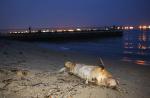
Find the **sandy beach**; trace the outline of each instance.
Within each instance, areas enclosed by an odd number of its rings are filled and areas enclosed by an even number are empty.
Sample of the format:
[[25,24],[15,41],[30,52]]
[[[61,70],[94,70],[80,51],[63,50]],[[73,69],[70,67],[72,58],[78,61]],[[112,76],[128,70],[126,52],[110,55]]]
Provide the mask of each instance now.
[[97,64],[97,57],[89,55],[73,52],[63,51],[65,52],[58,51],[42,48],[35,42],[24,42],[4,40],[0,40],[0,98],[149,98],[150,94],[150,66],[142,66],[130,63],[124,62],[120,60],[113,58],[103,58],[105,65],[106,69],[110,71],[113,75],[115,77],[119,80],[119,91],[104,87],[97,86],[92,84],[84,84],[83,80],[75,76],[65,73],[58,73],[58,70],[64,66],[64,62],[69,60],[80,63],[89,64]]

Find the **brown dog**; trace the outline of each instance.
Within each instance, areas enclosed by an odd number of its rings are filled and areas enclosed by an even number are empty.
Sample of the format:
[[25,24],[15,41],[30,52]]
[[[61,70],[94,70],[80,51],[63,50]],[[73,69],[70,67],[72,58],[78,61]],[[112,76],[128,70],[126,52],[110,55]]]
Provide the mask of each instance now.
[[78,64],[74,63],[68,61],[68,62],[65,63],[65,67],[69,72],[70,73],[75,75],[85,80],[86,80],[86,84],[88,84],[88,82],[91,82],[98,85],[103,86],[109,87],[112,88],[116,88],[118,84],[118,81],[114,79],[110,73],[104,68],[99,66],[94,66],[82,64]]

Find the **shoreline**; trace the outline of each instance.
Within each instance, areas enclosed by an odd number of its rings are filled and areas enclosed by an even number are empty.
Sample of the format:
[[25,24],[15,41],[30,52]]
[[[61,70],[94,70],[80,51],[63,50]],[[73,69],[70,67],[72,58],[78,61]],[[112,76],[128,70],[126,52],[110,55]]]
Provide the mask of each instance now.
[[65,61],[71,60],[77,62],[87,64],[97,64],[97,58],[91,55],[81,54],[75,52],[61,51],[56,51],[39,47],[36,43],[23,42],[6,40],[0,40],[0,47],[1,45],[0,54],[1,58],[0,59],[0,97],[5,98],[48,98],[51,96],[56,96],[66,98],[100,98],[98,97],[105,98],[148,98],[150,95],[150,91],[149,89],[150,85],[149,80],[150,82],[150,70],[149,66],[141,66],[134,64],[121,61],[114,58],[103,58],[105,65],[106,69],[110,71],[113,75],[115,77],[119,80],[120,84],[121,92],[116,91],[109,88],[101,87],[93,85],[85,85],[83,80],[71,75],[65,74],[60,74],[56,73],[59,69],[63,67]]

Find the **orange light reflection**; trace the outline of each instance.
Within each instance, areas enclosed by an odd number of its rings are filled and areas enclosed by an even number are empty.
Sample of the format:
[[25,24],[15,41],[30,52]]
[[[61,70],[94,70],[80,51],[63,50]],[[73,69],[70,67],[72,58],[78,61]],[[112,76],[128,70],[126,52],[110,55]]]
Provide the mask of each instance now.
[[144,60],[136,60],[135,63],[141,65],[145,65],[146,64]]

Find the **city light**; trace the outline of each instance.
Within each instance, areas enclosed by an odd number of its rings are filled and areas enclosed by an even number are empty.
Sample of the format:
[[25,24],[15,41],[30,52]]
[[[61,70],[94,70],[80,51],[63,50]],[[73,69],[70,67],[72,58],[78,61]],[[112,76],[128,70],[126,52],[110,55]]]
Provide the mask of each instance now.
[[82,30],[78,28],[75,30],[80,31]]
[[142,26],[139,26],[139,29],[142,29]]
[[51,30],[51,32],[56,32],[53,30]]
[[[37,30],[39,29],[31,30],[30,34],[31,33],[35,33],[39,31],[44,33],[45,32],[75,32],[73,31],[79,32],[84,30],[89,31],[95,31],[100,30],[102,29],[94,28],[93,29],[91,28],[84,29],[78,28],[74,28],[76,29],[54,29],[56,30],[52,29],[45,29]],[[132,30],[134,29],[139,30],[137,29],[144,30],[150,30],[150,25],[144,25],[134,26],[130,25],[132,26],[116,26],[116,28],[114,29],[121,30]],[[16,34],[21,33],[29,33],[29,30],[25,29],[27,30],[21,31],[23,30],[17,31],[19,30],[14,31],[14,30],[7,33],[14,34],[18,33]],[[108,25],[107,29],[105,26],[105,30],[110,30],[108,29],[112,27],[111,26],[109,27]]]
[[58,32],[62,32],[64,30],[55,30]]
[[70,32],[71,32],[75,31],[72,29],[67,30]]
[[122,28],[118,27],[116,28],[119,30]]
[[129,29],[132,30],[135,28],[132,26],[130,26]]
[[49,30],[42,30],[42,32],[49,32]]
[[125,27],[125,30],[128,30],[129,28],[130,27]]
[[147,26],[143,26],[143,29],[147,29]]
[[47,32],[44,30],[42,30],[42,32]]
[[148,26],[144,25],[143,26],[139,26],[139,29],[150,29],[150,24],[149,26],[147,25]]

